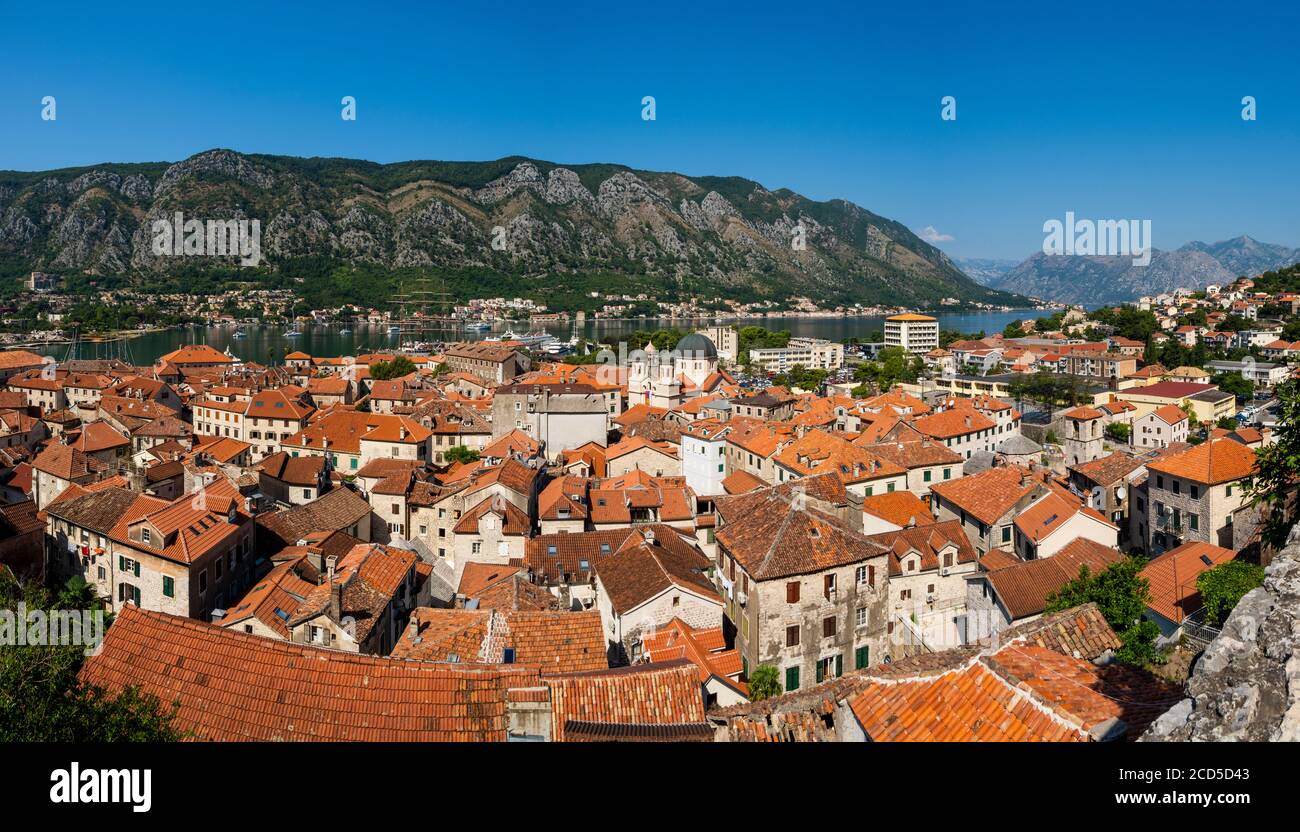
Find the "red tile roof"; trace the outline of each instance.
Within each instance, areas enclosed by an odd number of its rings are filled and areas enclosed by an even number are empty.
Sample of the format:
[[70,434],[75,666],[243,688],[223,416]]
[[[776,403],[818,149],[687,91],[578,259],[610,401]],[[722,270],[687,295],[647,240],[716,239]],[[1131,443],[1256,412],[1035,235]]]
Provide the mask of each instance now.
[[684,658],[688,659],[696,666],[701,684],[713,678],[731,687],[742,695],[748,697],[748,685],[738,680],[744,666],[738,650],[725,648],[725,638],[721,627],[707,628],[693,628],[675,616],[668,624],[642,636],[642,648],[648,661],[652,663],[659,663]]
[[1198,541],[1191,541],[1169,550],[1151,560],[1139,573],[1150,582],[1150,595],[1149,608],[1171,622],[1180,623],[1186,616],[1199,610],[1203,605],[1196,583],[1199,576],[1212,568],[1236,558],[1233,550]]
[[1039,645],[1015,641],[989,655],[980,655],[944,672],[905,676],[893,671],[878,679],[869,671],[859,692],[848,699],[854,716],[872,741],[1085,741],[1117,738],[1136,739],[1153,719],[1182,697],[1181,687],[1145,671],[1118,664],[1102,666]]
[[1255,450],[1228,438],[1210,439],[1210,440],[1177,453],[1169,454],[1147,463],[1148,470],[1208,485],[1213,485],[1240,480],[1253,474],[1257,465]]
[[[820,572],[831,568],[883,557],[887,554],[884,547],[845,525],[839,519],[812,507],[792,488],[777,487],[718,500],[718,509],[727,521],[715,534],[723,552],[734,558],[752,579],[765,580]],[[805,481],[798,480],[792,485],[796,487]]]
[[624,738],[633,738],[638,734],[654,736],[655,730],[670,726],[701,729],[697,739],[712,739],[712,731],[707,729],[702,691],[695,666],[685,659],[670,662],[640,665],[609,670],[549,677],[543,680],[550,690],[552,710],[552,738],[558,742],[588,739],[590,734],[619,727],[626,732]]
[[599,611],[478,610],[417,608],[412,614],[415,624],[406,628],[392,653],[393,657],[442,661],[502,663],[505,649],[514,650],[513,663],[549,674],[579,672],[608,668],[606,642]]
[[682,544],[681,537],[674,533],[661,542],[655,530],[643,527],[635,530],[610,557],[596,559],[593,565],[595,572],[609,599],[613,612],[623,615],[668,590],[675,588],[689,592],[721,605],[721,600],[706,572],[712,562],[692,546]]
[[985,524],[992,524],[1012,510],[1021,499],[1031,493],[1036,488],[1034,480],[1024,481],[1028,472],[1015,465],[992,468],[948,482],[933,485],[930,489],[944,500],[967,512]]
[[929,525],[935,522],[928,505],[910,491],[893,492],[865,497],[862,506],[864,512],[903,528]]
[[988,571],[987,578],[1013,621],[1041,613],[1046,609],[1049,596],[1080,575],[1081,569],[1086,566],[1094,575],[1121,561],[1124,557],[1118,550],[1103,546],[1085,538],[1077,538],[1051,557],[1017,562]]
[[388,659],[278,641],[125,605],[107,632],[100,651],[86,660],[80,678],[116,693],[132,685],[160,700],[164,708],[177,704],[176,726],[199,740],[236,741],[394,741],[430,742],[506,740],[507,688],[536,685],[536,671],[524,667],[494,666],[474,667]]

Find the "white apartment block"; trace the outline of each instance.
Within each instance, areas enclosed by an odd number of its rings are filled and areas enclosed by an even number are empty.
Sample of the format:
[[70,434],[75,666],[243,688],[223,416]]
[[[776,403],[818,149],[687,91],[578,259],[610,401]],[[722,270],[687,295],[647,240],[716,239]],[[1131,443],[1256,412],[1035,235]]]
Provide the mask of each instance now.
[[924,354],[939,347],[939,326],[936,318],[914,313],[903,313],[886,318],[884,328],[884,342],[886,346],[897,346],[915,354]]
[[797,365],[805,368],[832,371],[841,368],[844,364],[844,348],[842,344],[814,338],[793,337],[786,347],[750,349],[750,362],[768,372],[786,372]]

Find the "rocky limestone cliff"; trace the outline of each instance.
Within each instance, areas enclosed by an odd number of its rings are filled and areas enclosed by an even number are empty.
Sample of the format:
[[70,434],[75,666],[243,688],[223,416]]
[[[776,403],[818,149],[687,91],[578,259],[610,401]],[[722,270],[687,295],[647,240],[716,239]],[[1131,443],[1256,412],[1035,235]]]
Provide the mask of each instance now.
[[[820,202],[737,177],[692,177],[605,164],[565,166],[515,156],[490,162],[409,162],[381,165],[363,161],[256,155],[215,148],[177,163],[118,164],[36,173],[0,172],[0,266],[8,276],[35,269],[143,279],[234,264],[236,259],[159,257],[151,248],[154,220],[170,221],[178,211],[191,219],[260,219],[269,269],[299,257],[392,269],[479,270],[523,279],[587,273],[612,274],[610,289],[619,289],[618,274],[633,279],[650,276],[687,294],[728,288],[759,296],[801,293],[826,301],[857,301],[926,306],[948,297],[994,304],[1023,300],[975,283],[939,251],[898,223],[842,200]],[[806,247],[793,244],[801,228]]]
[[1155,721],[1141,741],[1300,741],[1300,525],[1291,531],[1289,543],[1266,569],[1265,584],[1244,596],[1225,623],[1221,634],[1211,642],[1197,662],[1188,683],[1188,696]]

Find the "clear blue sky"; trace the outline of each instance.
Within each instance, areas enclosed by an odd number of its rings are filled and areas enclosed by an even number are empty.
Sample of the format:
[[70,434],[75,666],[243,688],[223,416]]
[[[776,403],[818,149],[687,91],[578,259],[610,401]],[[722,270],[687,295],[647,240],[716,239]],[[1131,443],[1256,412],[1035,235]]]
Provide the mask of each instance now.
[[[1021,258],[1041,246],[1043,222],[1073,209],[1079,217],[1151,219],[1158,248],[1248,234],[1265,241],[1300,246],[1300,4],[1198,3],[1023,3],[674,3],[317,3],[290,8],[278,3],[173,3],[22,3],[4,9],[5,47],[0,53],[0,169],[34,170],[115,161],[172,161],[215,146],[262,153],[355,157],[384,162],[414,159],[482,160],[520,154],[566,163],[603,161],[690,174],[740,175],[820,199],[843,197],[920,230],[930,226],[953,239],[937,243],[954,255]],[[358,98],[357,122],[338,117],[343,95]],[[940,98],[957,97],[957,121],[940,121]],[[1256,96],[1259,120],[1242,122],[1240,99]],[[57,122],[39,119],[44,95],[58,98]],[[640,120],[643,95],[657,97],[657,121]]]

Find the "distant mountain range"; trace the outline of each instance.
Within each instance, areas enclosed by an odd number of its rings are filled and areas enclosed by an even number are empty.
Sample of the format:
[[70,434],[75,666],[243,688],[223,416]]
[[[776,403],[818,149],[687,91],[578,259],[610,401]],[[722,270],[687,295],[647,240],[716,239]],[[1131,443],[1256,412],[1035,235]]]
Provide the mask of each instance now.
[[15,279],[26,270],[150,280],[217,269],[235,272],[236,258],[158,256],[152,251],[153,223],[183,211],[186,219],[259,219],[266,275],[296,260],[366,266],[370,275],[400,269],[436,276],[447,273],[472,274],[473,291],[519,291],[569,282],[570,288],[647,291],[665,301],[689,294],[778,299],[803,294],[824,303],[853,302],[929,307],[944,299],[1012,305],[1024,300],[970,280],[945,254],[898,223],[844,200],[814,201],[786,189],[771,191],[748,179],[645,171],[614,164],[561,165],[517,156],[489,162],[417,161],[389,164],[343,159],[250,155],[216,148],[177,163],[113,164],[32,173],[0,172],[0,273]]
[[1172,290],[1180,287],[1198,290],[1209,284],[1230,282],[1239,276],[1251,276],[1300,262],[1300,248],[1258,242],[1246,235],[1211,244],[1191,242],[1173,251],[1153,250],[1150,264],[1144,267],[1132,265],[1132,257],[1049,255],[1039,252],[999,275],[987,270],[966,272],[992,287],[1054,301],[1083,304],[1116,303]]
[[994,285],[1007,273],[1019,265],[1021,261],[1012,259],[971,258],[963,257],[953,257],[952,259],[963,272],[981,284],[990,286]]

